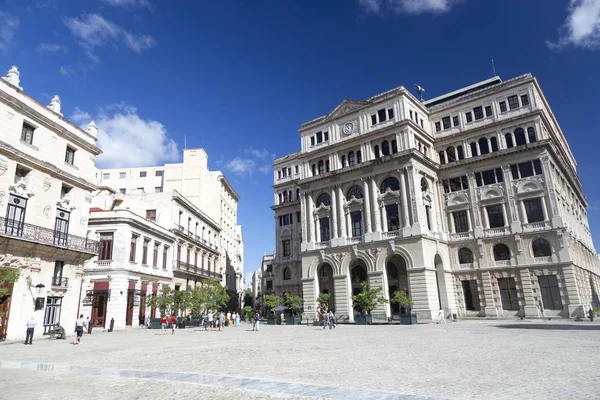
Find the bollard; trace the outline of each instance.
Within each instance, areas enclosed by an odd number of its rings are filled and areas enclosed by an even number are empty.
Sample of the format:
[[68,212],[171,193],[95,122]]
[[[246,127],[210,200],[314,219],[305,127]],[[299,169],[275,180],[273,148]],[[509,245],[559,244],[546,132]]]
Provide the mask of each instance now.
[[114,327],[114,318],[112,318],[110,322],[110,323],[109,331],[107,332],[112,332]]

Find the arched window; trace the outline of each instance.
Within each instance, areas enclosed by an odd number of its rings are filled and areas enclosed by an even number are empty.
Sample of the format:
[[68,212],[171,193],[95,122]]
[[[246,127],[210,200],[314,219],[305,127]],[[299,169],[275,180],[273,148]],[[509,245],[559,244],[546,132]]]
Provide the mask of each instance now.
[[318,175],[317,174],[316,164],[313,164],[312,167],[312,175],[314,176]]
[[283,198],[282,193],[279,193],[278,195],[279,203],[280,205],[283,201]]
[[296,189],[296,200],[299,200],[300,198],[300,189]]
[[357,163],[361,163],[362,161],[362,154],[360,150],[359,149],[356,153],[356,158]]
[[458,252],[459,264],[466,264],[473,263],[474,261],[474,257],[472,251],[468,248],[460,248]]
[[447,162],[449,163],[454,162],[456,161],[456,157],[455,148],[452,146],[451,146],[446,149]]
[[522,128],[518,128],[514,131],[516,146],[526,145],[524,144],[526,144],[525,134],[523,129]]
[[318,163],[318,174],[320,175],[324,174],[325,170],[324,160],[320,160]]
[[393,191],[395,191],[399,190],[399,182],[396,178],[392,177],[387,177],[382,183],[380,187],[381,194],[386,192],[388,188]]
[[534,240],[532,244],[533,253],[534,257],[549,257],[551,254],[551,248],[549,243],[547,240],[539,238],[539,239]]
[[355,159],[355,155],[354,151],[350,151],[348,154],[348,162],[349,166],[351,166],[355,165],[356,160]]
[[321,205],[322,204],[326,206],[330,206],[331,204],[331,199],[328,193],[323,193],[317,198],[316,207],[320,207]]
[[392,140],[392,153],[394,154],[398,152],[398,149],[396,140]]
[[486,138],[480,138],[479,141],[480,155],[487,154],[489,153],[488,139]]
[[458,146],[456,149],[458,154],[458,160],[463,160],[464,158],[464,151],[462,146]]
[[357,199],[361,199],[364,197],[362,188],[359,187],[361,186],[355,185],[350,188],[347,193],[346,199],[349,200],[353,198],[351,197],[355,197]]
[[439,156],[440,164],[444,164],[446,163],[444,151],[440,151],[439,154]]
[[499,150],[498,146],[497,139],[496,137],[492,137],[491,139],[490,137],[491,151],[494,152],[495,152]]
[[470,145],[472,157],[475,157],[479,155],[478,152],[477,148],[477,144],[474,142],[473,141]]
[[290,268],[285,268],[283,272],[283,280],[291,280],[291,272]]
[[536,142],[537,138],[536,139],[535,131],[533,127],[529,127],[527,130],[529,143],[533,143]]
[[384,140],[381,146],[382,154],[384,156],[386,156],[390,154],[390,150],[389,143],[387,140],[385,142]]
[[374,154],[375,158],[379,158],[380,156],[379,146],[377,145],[375,145],[374,148]]
[[345,167],[346,165],[346,156],[344,155],[342,155],[341,158],[342,167]]
[[428,185],[427,180],[424,178],[422,178],[420,184],[421,182],[421,191],[423,192],[427,192],[429,188]]
[[510,260],[510,251],[507,245],[501,243],[496,245],[495,245],[493,249],[494,259],[495,260],[497,261]]
[[330,170],[330,165],[329,160],[326,160],[325,162],[326,172],[329,172]]
[[513,141],[512,139],[512,135],[510,133],[506,133],[508,134],[505,134],[506,147],[509,148],[515,147],[514,146]]

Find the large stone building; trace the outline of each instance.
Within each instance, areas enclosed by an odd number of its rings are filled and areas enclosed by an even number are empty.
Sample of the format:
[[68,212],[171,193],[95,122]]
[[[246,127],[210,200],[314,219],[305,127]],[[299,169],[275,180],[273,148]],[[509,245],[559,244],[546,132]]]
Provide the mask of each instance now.
[[0,213],[0,257],[3,269],[19,270],[20,278],[12,284],[0,282],[8,291],[8,295],[0,299],[0,315],[3,320],[0,330],[0,339],[15,340],[24,338],[26,333],[26,321],[33,316],[37,323],[35,334],[36,338],[61,324],[71,332],[77,316],[84,262],[98,253],[98,242],[88,235],[88,210],[96,187],[94,183],[95,159],[101,152],[96,145],[97,130],[92,121],[85,132],[62,116],[60,99],[55,95],[49,106],[45,106],[25,93],[20,86],[20,76],[16,67],[12,67],[5,78],[0,79]]
[[[208,166],[208,156],[203,149],[184,149],[183,163],[169,164],[158,167],[151,167],[104,169],[97,172],[98,184],[112,188],[121,194],[145,193],[145,199],[156,193],[177,193],[199,211],[205,215],[204,220],[213,222],[202,224],[197,232],[194,224],[187,229],[188,219],[182,219],[180,225],[183,232],[190,232],[206,240],[214,240],[219,249],[218,273],[222,275],[222,283],[227,285],[229,294],[232,299],[229,307],[236,308],[241,304],[243,293],[243,240],[241,226],[237,224],[237,204],[240,198],[224,175],[219,171],[209,171]],[[143,217],[145,211],[140,209]]]
[[[396,290],[407,290],[421,321],[437,317],[439,310],[465,317],[540,317],[543,308],[547,316],[571,317],[583,314],[593,302],[598,307],[599,269],[585,210],[587,205],[576,170],[575,160],[537,80],[528,74],[502,82],[498,76],[427,101],[420,101],[402,86],[361,101],[345,100],[328,114],[301,125],[301,151],[275,160],[274,206],[277,244],[271,274],[263,274],[263,288],[266,293],[272,285],[274,292],[297,291],[303,294],[305,316],[314,317],[316,298],[321,291],[331,294],[330,304],[340,320],[354,321],[352,295],[357,293],[363,280],[380,289],[387,299]],[[406,310],[389,304],[379,305],[372,315],[383,320]]]

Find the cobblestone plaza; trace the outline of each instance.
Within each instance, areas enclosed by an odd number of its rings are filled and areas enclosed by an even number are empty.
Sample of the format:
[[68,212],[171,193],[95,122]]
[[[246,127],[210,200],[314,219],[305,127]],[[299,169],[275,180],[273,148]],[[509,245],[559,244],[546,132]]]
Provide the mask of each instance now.
[[0,345],[0,399],[7,400],[33,396],[38,399],[175,398],[260,399],[297,398],[370,399],[515,399],[596,399],[600,397],[597,355],[600,349],[600,322],[546,321],[462,321],[440,325],[399,326],[395,325],[358,326],[342,325],[331,331],[323,332],[320,328],[303,326],[263,326],[257,334],[248,324],[218,332],[206,332],[195,329],[176,330],[175,335],[162,336],[159,331],[137,328],[109,333],[99,331],[90,336],[85,335],[81,345],[75,346],[68,340],[36,340],[31,347],[20,343]]

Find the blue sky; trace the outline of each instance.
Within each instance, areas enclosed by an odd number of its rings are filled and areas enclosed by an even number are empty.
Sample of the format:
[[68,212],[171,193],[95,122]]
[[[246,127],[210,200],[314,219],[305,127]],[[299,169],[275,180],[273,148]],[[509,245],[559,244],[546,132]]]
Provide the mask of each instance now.
[[600,85],[600,0],[508,0],[504,1],[458,0],[229,1],[89,0],[0,0],[0,69],[18,65],[24,90],[46,104],[55,93],[61,96],[63,114],[83,125],[92,117],[101,128],[100,145],[105,151],[98,165],[116,167],[149,165],[179,160],[186,136],[188,148],[203,147],[208,151],[210,169],[222,169],[240,194],[239,220],[244,229],[246,273],[259,268],[262,254],[274,250],[271,159],[298,150],[300,142],[297,130],[300,124],[330,111],[345,98],[362,99],[402,84],[410,89],[415,82],[426,88],[425,99],[492,77],[490,58],[494,57],[497,73],[505,79],[531,71],[539,80],[580,166],[578,170],[589,203],[588,214],[598,246],[600,238],[600,168],[595,147],[600,144],[596,120]]

